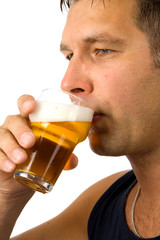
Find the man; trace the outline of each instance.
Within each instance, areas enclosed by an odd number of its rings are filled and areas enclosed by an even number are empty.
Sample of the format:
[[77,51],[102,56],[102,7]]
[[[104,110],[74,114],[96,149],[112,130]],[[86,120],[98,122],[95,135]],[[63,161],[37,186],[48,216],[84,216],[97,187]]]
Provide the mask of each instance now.
[[[155,0],[103,0],[73,0],[72,5],[69,1],[65,2],[70,8],[65,28],[62,36],[61,51],[69,61],[69,65],[61,85],[62,89],[72,93],[86,100],[95,113],[89,136],[90,145],[93,151],[99,155],[114,156],[126,155],[131,163],[134,172],[124,172],[116,174],[98,182],[87,190],[67,209],[55,218],[12,239],[17,240],[38,239],[75,240],[96,239],[129,240],[160,238],[160,140],[160,56],[159,52],[160,46],[159,36],[160,22],[160,2]],[[0,181],[0,206],[0,226],[1,238],[5,240],[9,238],[14,224],[24,206],[33,194],[31,190],[20,185],[12,177],[15,165],[26,160],[25,148],[31,147],[35,143],[35,139],[26,122],[29,113],[35,110],[35,100],[30,96],[22,96],[18,102],[20,116],[11,116],[7,118],[0,130],[0,166],[1,170]],[[66,4],[62,0],[61,5]]]

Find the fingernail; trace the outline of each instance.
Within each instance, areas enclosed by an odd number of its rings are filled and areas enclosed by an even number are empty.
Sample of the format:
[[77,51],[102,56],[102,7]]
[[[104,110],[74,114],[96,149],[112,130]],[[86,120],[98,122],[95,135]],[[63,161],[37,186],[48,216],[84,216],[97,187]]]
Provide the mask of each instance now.
[[35,141],[35,137],[33,133],[31,132],[26,132],[22,134],[20,138],[20,144],[25,147],[27,147],[31,146],[34,142]]
[[10,161],[11,160],[6,160],[4,164],[4,171],[11,172],[15,169],[15,164]]
[[26,101],[24,102],[22,108],[23,106],[23,110],[24,112],[28,112],[32,107],[32,101],[30,100],[31,101]]
[[16,149],[12,152],[13,160],[16,164],[22,163],[20,162],[24,160],[27,158],[27,154],[26,153],[23,149],[18,148]]

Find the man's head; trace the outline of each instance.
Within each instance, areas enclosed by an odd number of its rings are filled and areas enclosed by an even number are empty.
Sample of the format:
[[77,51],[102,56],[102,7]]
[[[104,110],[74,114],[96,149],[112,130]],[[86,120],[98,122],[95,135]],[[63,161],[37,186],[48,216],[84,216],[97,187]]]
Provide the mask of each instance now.
[[[137,7],[136,8],[133,15],[133,19],[135,20],[135,24],[145,33],[148,39],[150,45],[150,49],[156,66],[160,68],[160,0],[132,0],[135,1]],[[72,4],[72,2],[76,2],[81,0],[61,0],[60,3],[61,11],[64,7],[69,8]],[[95,0],[90,0],[92,5]],[[101,0],[104,4],[105,6],[105,0]],[[113,0],[109,0],[107,1],[111,1]]]
[[146,34],[135,23],[138,19],[135,14],[137,7],[136,1],[120,0],[95,0],[91,2],[91,0],[75,0],[71,6],[68,15],[66,24],[63,32],[61,46],[61,51],[69,61],[69,65],[61,85],[64,90],[75,94],[84,99],[90,107],[92,107],[95,113],[89,137],[91,147],[96,153],[104,155],[129,155],[152,150],[159,145],[160,133],[160,69],[154,64],[159,61],[153,59],[150,49],[150,43]]

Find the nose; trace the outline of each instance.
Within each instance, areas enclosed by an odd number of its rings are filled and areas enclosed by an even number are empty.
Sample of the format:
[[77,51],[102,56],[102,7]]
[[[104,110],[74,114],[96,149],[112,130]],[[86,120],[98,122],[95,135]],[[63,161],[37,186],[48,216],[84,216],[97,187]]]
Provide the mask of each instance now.
[[89,63],[83,61],[79,58],[73,57],[70,62],[66,72],[63,79],[61,83],[61,86],[62,90],[72,93],[81,97],[89,94],[92,93],[93,89],[93,82],[91,78],[90,69]]

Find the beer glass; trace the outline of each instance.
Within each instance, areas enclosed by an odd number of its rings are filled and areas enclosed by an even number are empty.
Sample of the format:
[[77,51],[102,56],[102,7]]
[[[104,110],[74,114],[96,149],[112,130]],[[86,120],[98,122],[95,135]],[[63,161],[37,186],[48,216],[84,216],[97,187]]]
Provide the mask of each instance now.
[[17,167],[14,173],[14,178],[21,183],[30,187],[34,190],[44,193],[50,192],[68,160],[77,144],[85,140],[88,134],[93,116],[93,110],[85,106],[85,102],[73,95],[60,90],[48,89],[44,89],[37,101],[37,106],[34,112],[29,115],[31,129],[36,137],[36,144],[31,148],[26,150],[28,157],[27,161],[17,166]]

